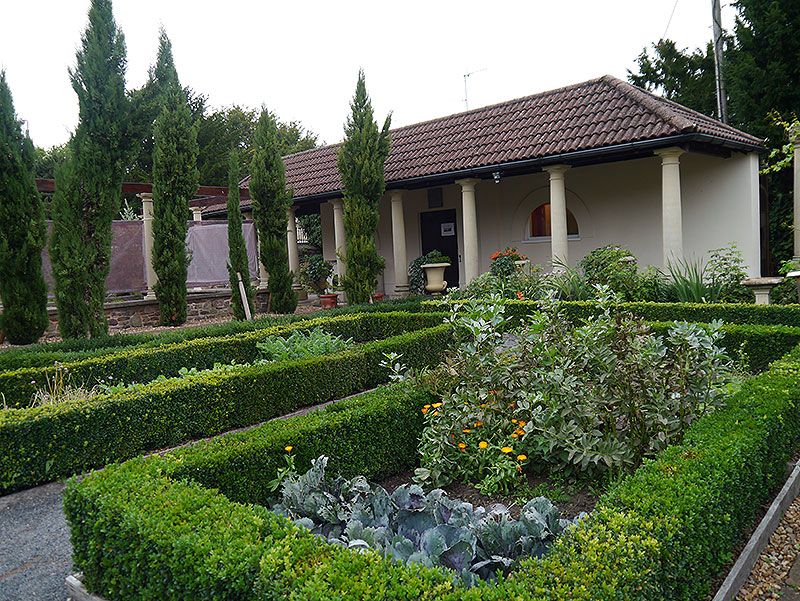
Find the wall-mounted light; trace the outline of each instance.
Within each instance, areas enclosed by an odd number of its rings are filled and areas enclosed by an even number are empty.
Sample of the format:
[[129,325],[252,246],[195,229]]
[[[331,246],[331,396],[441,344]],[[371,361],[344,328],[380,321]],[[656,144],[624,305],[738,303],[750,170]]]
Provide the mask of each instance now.
[[500,171],[496,171],[492,173],[495,185],[500,183],[501,176],[501,172]]

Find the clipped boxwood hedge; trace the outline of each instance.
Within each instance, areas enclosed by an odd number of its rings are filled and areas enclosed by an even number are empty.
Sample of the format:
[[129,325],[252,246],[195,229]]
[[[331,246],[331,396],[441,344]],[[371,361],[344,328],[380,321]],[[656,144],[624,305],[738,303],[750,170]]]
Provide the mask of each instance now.
[[223,372],[212,372],[168,380],[116,395],[101,396],[89,401],[31,408],[0,411],[0,494],[56,479],[148,451],[264,421],[300,408],[343,397],[378,385],[388,380],[388,371],[379,365],[387,352],[401,353],[405,364],[417,368],[438,363],[453,339],[450,325],[434,327],[364,344],[342,352],[324,356],[251,366]]
[[156,346],[137,346],[74,361],[59,361],[60,368],[50,364],[45,367],[30,367],[0,372],[0,391],[7,405],[13,407],[27,407],[35,391],[46,384],[48,379],[58,369],[66,369],[71,383],[90,387],[101,381],[112,383],[149,382],[160,375],[175,376],[181,368],[209,369],[216,363],[251,362],[259,357],[257,343],[270,336],[287,334],[293,331],[320,327],[329,332],[360,342],[382,338],[442,323],[442,313],[368,312],[304,320],[222,336],[209,336]]
[[[349,475],[359,473],[376,476],[413,465],[415,441],[421,427],[418,410],[426,399],[417,392],[395,385],[342,402],[322,412],[263,426],[250,432],[226,436],[157,457],[135,460],[69,484],[64,503],[72,531],[76,566],[86,573],[88,587],[111,598],[360,599],[375,598],[418,599],[619,600],[693,600],[706,598],[713,580],[732,557],[734,547],[760,506],[785,476],[786,462],[800,445],[800,380],[775,368],[747,381],[723,409],[704,417],[691,427],[682,443],[671,447],[606,493],[591,516],[557,540],[547,557],[527,560],[510,577],[467,590],[451,583],[444,571],[389,563],[373,553],[355,554],[334,547],[259,507],[240,504],[264,499],[266,482],[273,478],[285,445],[294,445],[301,469],[319,453],[332,456],[332,465]],[[798,350],[781,362],[784,370],[797,358]]]
[[[800,327],[800,305],[763,305],[732,303],[667,303],[645,302],[621,302],[620,308],[630,311],[647,321],[658,322],[685,321],[707,323],[717,320],[733,324],[778,325]],[[592,301],[562,301],[560,304],[568,314],[577,318],[589,316],[597,312],[597,303]],[[506,307],[506,314],[515,317],[523,317],[538,308],[539,303],[535,301],[503,300]],[[443,301],[423,301],[422,308],[427,311],[442,311],[448,304]],[[455,301],[461,303],[467,301]]]
[[250,321],[233,321],[217,324],[195,326],[156,332],[130,333],[119,333],[108,336],[89,339],[75,339],[49,343],[43,343],[0,350],[0,370],[4,370],[51,365],[56,361],[62,362],[88,358],[135,347],[146,346],[152,347],[208,337],[225,336],[308,319],[356,313],[405,311],[416,312],[420,310],[421,299],[412,298],[381,301],[377,303],[347,306],[304,314],[278,316],[274,315],[262,316]]

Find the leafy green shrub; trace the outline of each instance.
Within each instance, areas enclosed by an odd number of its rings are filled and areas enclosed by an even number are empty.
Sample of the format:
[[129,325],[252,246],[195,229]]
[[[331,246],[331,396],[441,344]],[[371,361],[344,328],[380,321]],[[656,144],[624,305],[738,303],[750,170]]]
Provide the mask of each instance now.
[[629,470],[678,440],[693,421],[718,406],[733,365],[719,345],[720,325],[672,324],[664,338],[653,334],[643,322],[613,306],[613,297],[604,296],[600,301],[600,315],[577,323],[564,317],[556,302],[529,316],[521,327],[508,327],[502,304],[472,302],[455,309],[449,321],[464,340],[447,358],[441,372],[457,375],[438,403],[426,411],[426,429],[422,436],[420,480],[439,485],[461,478],[488,492],[511,485],[518,477],[515,460],[540,462],[566,470]]
[[616,245],[608,245],[590,251],[580,262],[580,266],[588,282],[593,285],[602,285],[607,286],[626,300],[635,300],[638,291],[637,264],[636,257],[626,248]]
[[[59,369],[66,369],[71,385],[91,387],[102,381],[120,382],[151,381],[161,375],[175,376],[182,367],[209,368],[216,363],[249,363],[260,358],[257,343],[271,336],[320,327],[335,335],[348,335],[358,343],[440,323],[440,316],[374,312],[297,321],[274,327],[251,330],[227,336],[198,338],[186,341],[152,347],[148,346],[123,350],[69,362],[61,362]],[[44,385],[46,377],[58,368],[53,365],[45,367],[24,368],[0,373],[0,391],[10,406],[24,407],[37,389]]]
[[795,279],[785,277],[789,272],[800,270],[800,262],[792,260],[782,262],[779,270],[779,274],[784,277],[783,281],[772,289],[770,293],[770,302],[774,304],[798,304],[798,287]]
[[709,280],[720,285],[719,302],[733,302],[752,303],[754,299],[753,293],[740,283],[748,276],[743,256],[735,243],[728,246],[710,251],[709,259],[706,265],[706,275]]
[[593,298],[595,294],[593,287],[582,273],[576,269],[557,260],[556,259],[555,269],[544,277],[545,289],[551,291],[555,298],[566,301],[588,300]]
[[419,257],[411,262],[408,269],[409,281],[409,287],[411,292],[417,294],[425,294],[425,277],[422,265],[433,263],[450,263],[453,261],[438,250],[433,250],[426,254]]
[[497,251],[490,256],[491,262],[490,273],[501,278],[510,276],[518,271],[516,261],[522,261],[527,259],[527,256],[520,254],[515,247],[508,247],[502,251]]
[[264,364],[231,366],[222,371],[200,372],[196,375],[162,380],[118,394],[100,395],[88,401],[25,409],[0,410],[0,446],[5,452],[0,455],[0,493],[49,481],[151,450],[178,444],[184,441],[258,423],[302,408],[359,392],[388,381],[388,374],[381,365],[387,352],[399,353],[410,367],[420,368],[438,363],[453,338],[448,325],[439,326],[371,342],[331,355]]
[[446,297],[448,301],[478,298],[487,298],[492,295],[496,295],[506,299],[522,300],[527,299],[538,299],[545,295],[544,286],[545,277],[540,272],[538,266],[534,266],[526,272],[516,269],[509,276],[499,276],[489,272],[481,274],[476,277],[463,288],[456,288],[448,289]]
[[474,585],[477,577],[490,580],[498,572],[506,574],[515,568],[521,558],[542,556],[550,544],[572,521],[560,519],[558,509],[545,497],[533,498],[523,506],[516,521],[505,506],[497,504],[488,509],[452,499],[441,488],[425,493],[420,486],[402,484],[390,494],[382,487],[370,485],[363,476],[347,479],[340,476],[333,478],[325,474],[328,458],[324,455],[312,461],[311,468],[302,476],[291,469],[281,477],[279,502],[270,509],[328,540],[354,550],[375,549],[384,557],[408,563],[418,563],[429,567],[440,566],[453,570],[465,584]]
[[308,290],[317,294],[324,294],[328,287],[328,280],[333,270],[333,266],[319,254],[310,255],[302,264],[300,273],[301,281]]
[[263,358],[269,361],[282,361],[331,354],[345,350],[354,346],[352,339],[344,339],[317,327],[308,331],[294,331],[287,337],[277,335],[269,337],[256,345]]

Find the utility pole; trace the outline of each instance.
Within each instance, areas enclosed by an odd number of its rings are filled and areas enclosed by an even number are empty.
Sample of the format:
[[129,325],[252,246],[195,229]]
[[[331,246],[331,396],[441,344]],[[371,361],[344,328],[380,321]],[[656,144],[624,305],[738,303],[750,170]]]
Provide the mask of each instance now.
[[717,110],[719,119],[724,123],[728,123],[727,108],[727,102],[724,82],[723,69],[723,37],[721,21],[721,11],[720,0],[712,0],[713,45],[715,68],[715,73],[717,104]]

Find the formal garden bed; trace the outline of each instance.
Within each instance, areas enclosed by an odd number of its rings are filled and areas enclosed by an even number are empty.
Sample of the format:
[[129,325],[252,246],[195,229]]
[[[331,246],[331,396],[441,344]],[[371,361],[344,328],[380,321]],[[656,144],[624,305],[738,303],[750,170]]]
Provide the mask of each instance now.
[[[626,316],[625,306],[605,299],[585,318],[569,316],[570,308],[526,306],[525,330],[504,315],[504,303],[477,303],[460,309],[443,328],[456,344],[441,367],[422,369],[405,349],[387,349],[382,369],[392,384],[341,401],[323,410],[200,442],[171,452],[114,465],[69,484],[65,505],[72,530],[76,566],[84,572],[87,587],[109,598],[189,597],[194,598],[306,598],[363,597],[483,599],[698,599],[707,594],[766,497],[784,477],[786,461],[797,449],[800,424],[795,406],[800,396],[798,350],[780,357],[800,341],[796,328],[764,325],[648,324]],[[576,397],[578,407],[604,413],[581,388],[612,391],[624,381],[633,382],[622,397],[636,393],[653,420],[619,414],[612,429],[596,423],[557,421],[522,403],[523,391],[551,386],[548,399]],[[584,348],[590,360],[572,368],[600,374],[603,352],[623,342],[644,355],[617,362],[606,386],[563,371],[569,349]],[[430,527],[409,536],[409,511]],[[671,387],[686,384],[686,396],[667,394],[656,385]],[[631,368],[653,387],[636,391]],[[533,351],[558,347],[549,364]],[[598,342],[597,336],[607,326],[620,337]],[[539,373],[541,381],[521,378],[520,359],[527,373]],[[490,505],[498,500],[512,506],[507,513]],[[656,367],[669,368],[678,379],[657,373]],[[662,342],[644,344],[650,330]],[[311,470],[325,461],[325,478]],[[307,377],[294,363],[298,383]],[[386,494],[362,478],[385,485]],[[636,419],[640,437],[631,445]],[[322,499],[322,511],[307,504]],[[503,543],[489,542],[491,530]],[[447,496],[430,491],[444,486]],[[679,320],[680,305],[669,316]],[[715,382],[710,373],[727,373]]]

